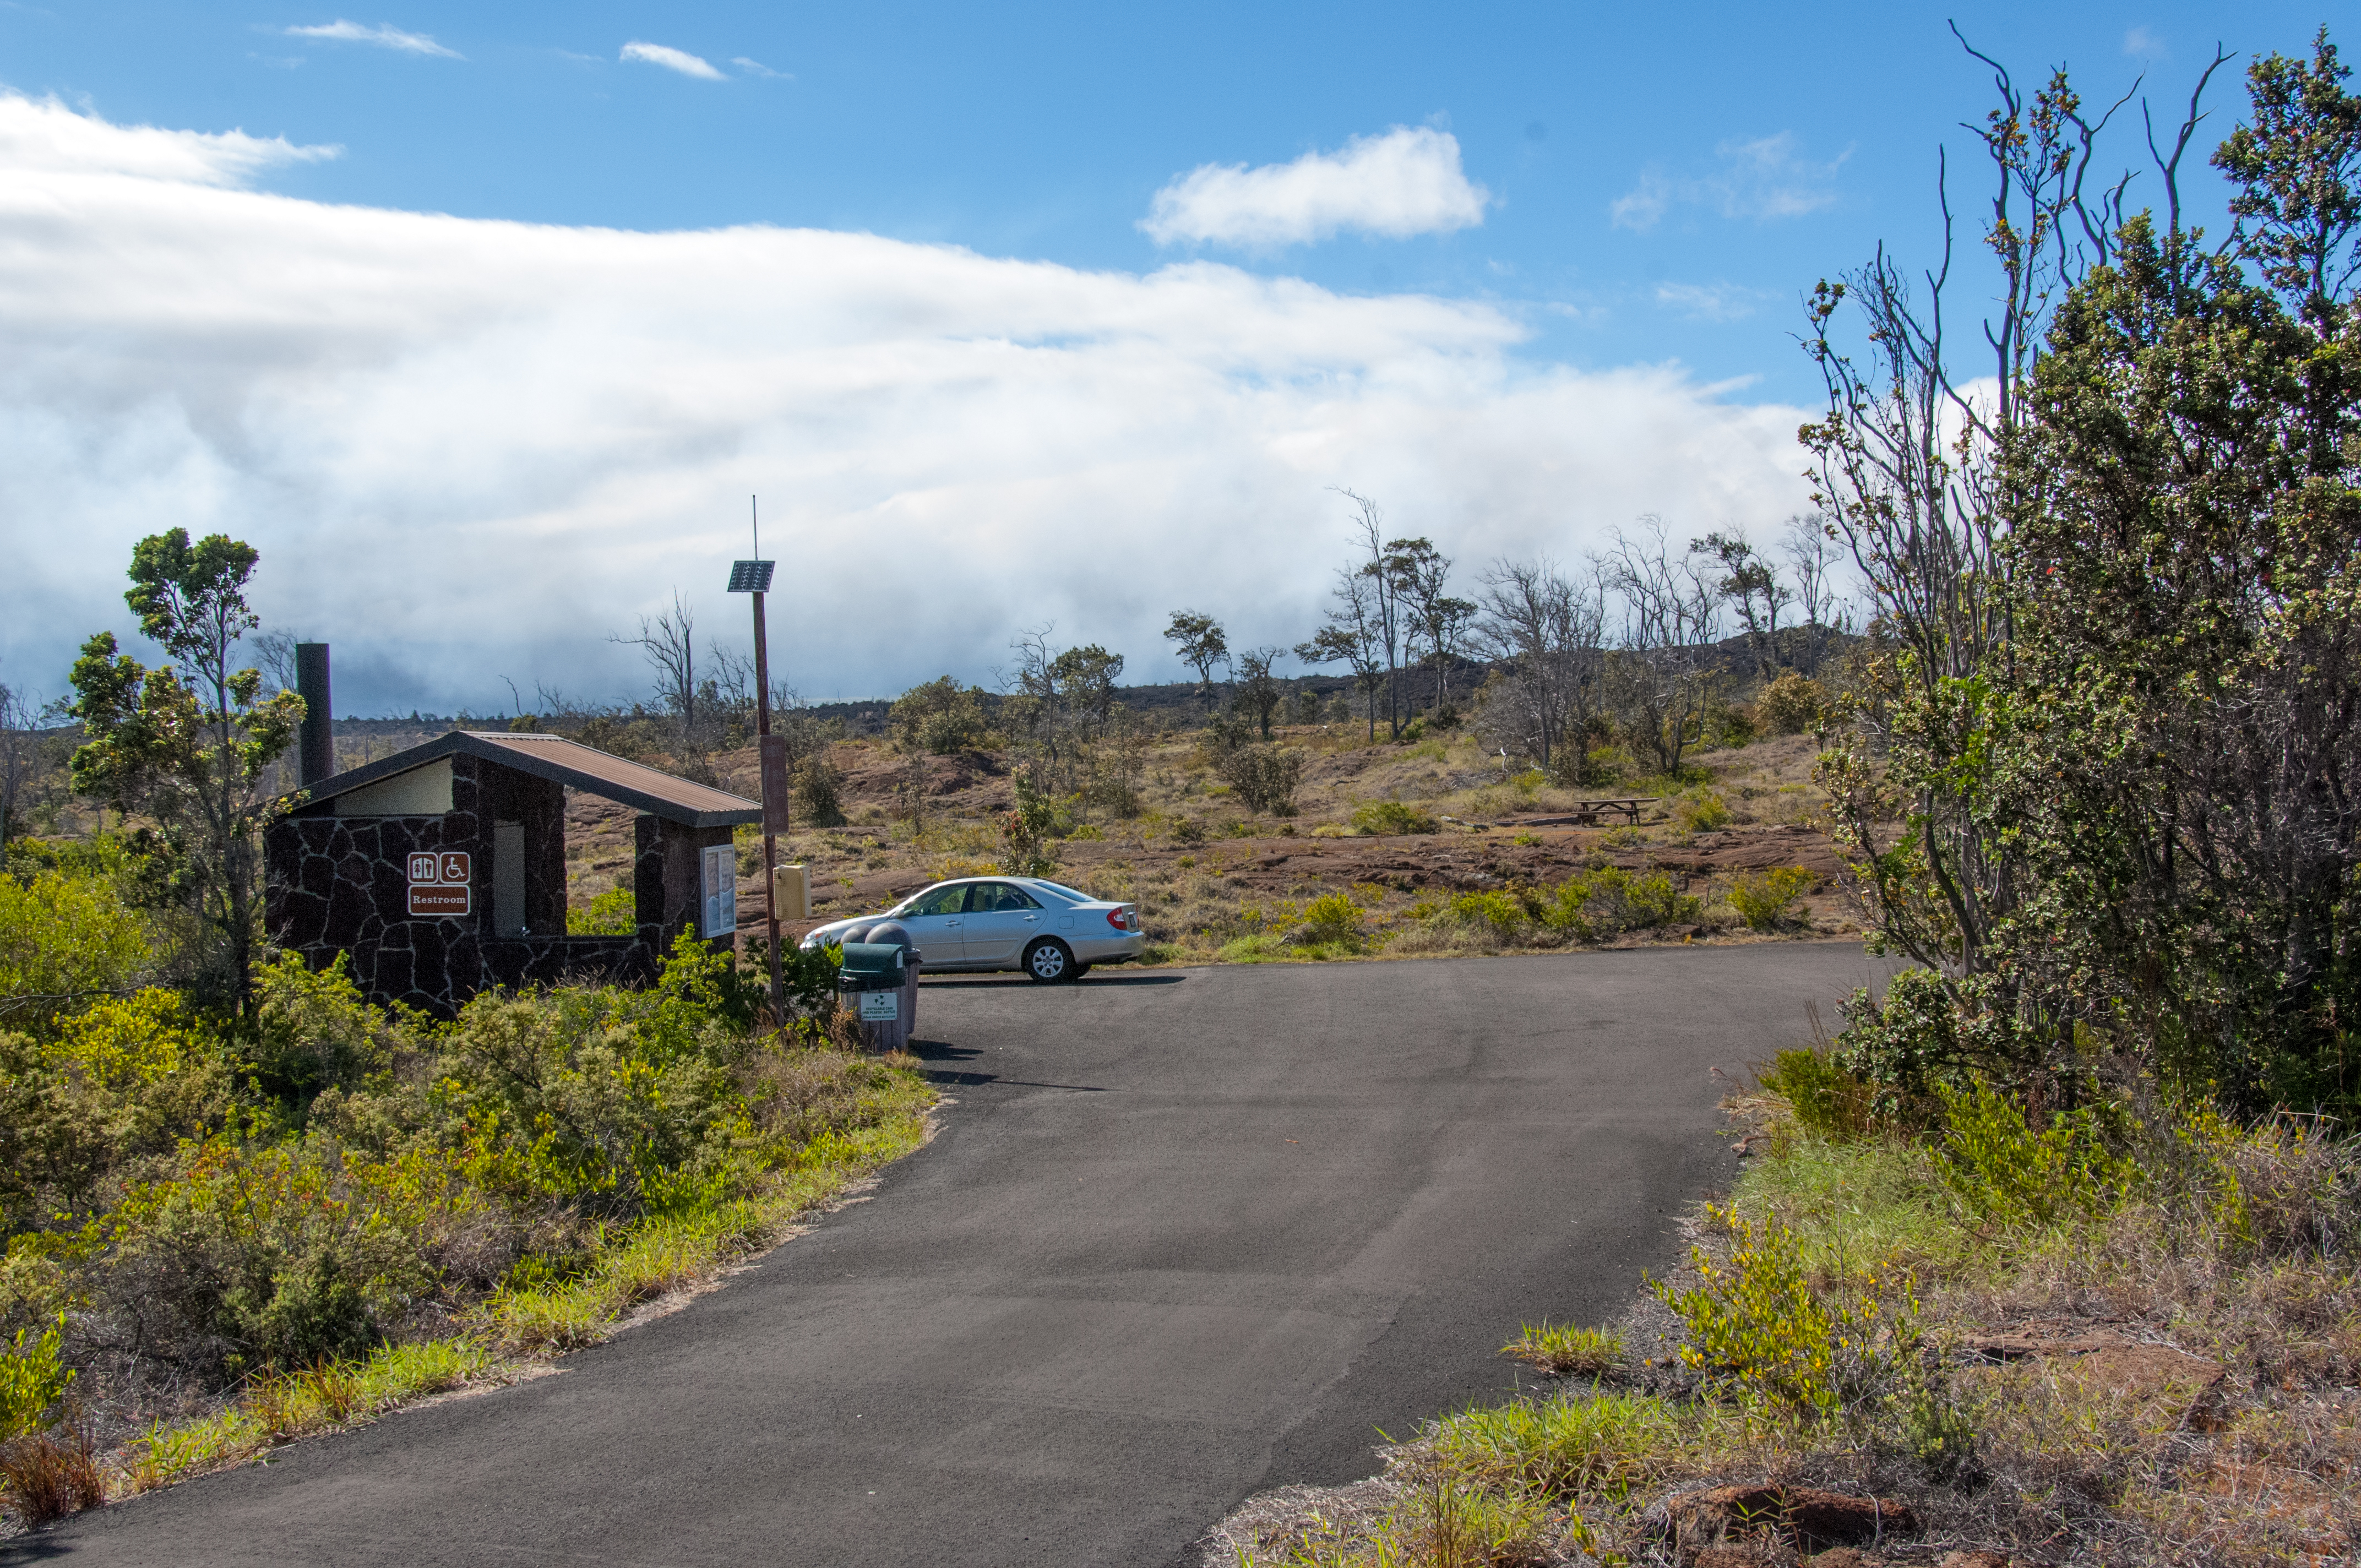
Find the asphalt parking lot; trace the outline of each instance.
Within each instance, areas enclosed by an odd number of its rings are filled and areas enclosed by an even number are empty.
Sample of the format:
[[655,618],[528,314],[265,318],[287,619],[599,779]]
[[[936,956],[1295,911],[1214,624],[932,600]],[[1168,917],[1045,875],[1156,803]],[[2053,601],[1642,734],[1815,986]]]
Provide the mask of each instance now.
[[1806,1013],[1884,973],[1856,944],[1773,944],[1477,959],[1096,973],[1076,986],[1038,988],[1014,977],[941,978],[921,989],[920,1051],[951,1099],[934,1141],[856,1201],[696,1302],[514,1387],[435,1404],[9,1543],[0,1560],[132,1564],[939,1563],[1161,1568],[1240,1499],[1267,1486],[1368,1475],[1378,1432],[1515,1386],[1518,1369],[1495,1353],[1522,1317],[1606,1318],[1675,1252],[1675,1214],[1735,1172],[1715,1105],[1729,1074],[1806,1035]]

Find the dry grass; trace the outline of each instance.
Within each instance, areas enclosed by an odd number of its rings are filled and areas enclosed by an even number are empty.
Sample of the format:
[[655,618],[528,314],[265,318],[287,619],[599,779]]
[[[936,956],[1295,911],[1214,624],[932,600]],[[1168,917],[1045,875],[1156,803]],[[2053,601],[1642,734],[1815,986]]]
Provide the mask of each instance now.
[[[1636,793],[1673,797],[1686,785],[1642,779],[1573,792],[1547,784],[1538,773],[1509,771],[1462,731],[1408,745],[1367,742],[1357,724],[1282,729],[1279,740],[1308,756],[1293,817],[1251,817],[1213,774],[1196,732],[1170,734],[1149,746],[1132,817],[1070,800],[1066,807],[1077,832],[1059,846],[1066,878],[1102,894],[1140,904],[1156,963],[1199,963],[1285,956],[1232,946],[1252,937],[1280,934],[1271,905],[1341,891],[1372,873],[1340,850],[1400,863],[1367,899],[1370,938],[1359,957],[1494,953],[1505,945],[1461,930],[1412,934],[1418,905],[1452,893],[1563,873],[1520,870],[1504,847],[1607,851],[1638,870],[1653,854],[1686,854],[1713,841],[1683,828],[1664,806],[1647,827],[1627,830],[1509,828],[1483,834],[1466,827],[1520,814],[1569,813],[1582,799]],[[880,739],[838,742],[831,756],[847,779],[845,828],[796,832],[782,844],[783,857],[809,865],[819,919],[873,910],[929,882],[997,868],[1001,819],[1009,806],[1008,756],[922,759],[931,793],[915,827],[895,793],[911,762]],[[1784,737],[1694,755],[1741,836],[1816,823],[1824,801],[1809,781],[1814,751],[1809,737]],[[629,867],[629,820],[583,817],[569,827],[576,904],[603,890]],[[1695,879],[1709,907],[1697,939],[1752,939],[1719,896],[1730,875],[1719,872]],[[1446,822],[1442,832],[1372,839],[1356,822],[1374,804]],[[1850,928],[1850,918],[1824,880],[1787,936]],[[752,776],[752,751],[716,759],[723,781]],[[1820,865],[1828,847],[1816,829],[1795,842]],[[1275,873],[1253,863],[1281,853],[1289,865]],[[1524,938],[1505,944],[1509,950],[1554,945]],[[1627,945],[1663,938],[1638,932],[1619,939]]]
[[[1854,1562],[1934,1562],[1949,1552],[1990,1552],[2019,1563],[2286,1564],[2354,1561],[2361,1541],[2361,1148],[2286,1121],[2236,1132],[2202,1120],[2184,1125],[2182,1165],[2160,1157],[2146,1197],[2104,1212],[1996,1234],[1934,1182],[1925,1144],[1821,1144],[1784,1127],[1738,1184],[1737,1211],[1791,1236],[1815,1293],[1865,1267],[1915,1282],[1914,1354],[1894,1358],[1890,1379],[1834,1418],[1782,1413],[1714,1369],[1679,1364],[1686,1329],[1659,1301],[1639,1303],[1621,1327],[1634,1351],[1604,1379],[1444,1417],[1389,1455],[1386,1476],[1345,1494],[1290,1491],[1282,1508],[1261,1500],[1206,1541],[1202,1563],[1400,1565],[1473,1561],[1575,1561],[1580,1546],[1640,1563],[1689,1561],[1666,1544],[1669,1500],[1714,1485],[1817,1488],[1905,1503],[1923,1527],[1911,1540]],[[1404,1526],[1413,1499],[1437,1475],[1540,1525],[1495,1559],[1457,1555]],[[1734,1238],[1701,1215],[1690,1227],[1705,1261],[1729,1277]],[[1545,1323],[1505,1348],[1536,1365],[1553,1342]],[[1758,1537],[1740,1553],[1768,1563],[1797,1561],[1774,1537]],[[1692,1266],[1667,1282],[1689,1289],[1705,1279]],[[1754,1096],[1752,1111],[1776,1115],[1776,1101]]]
[[5,1483],[5,1496],[12,1510],[27,1524],[38,1526],[103,1502],[106,1487],[94,1445],[87,1430],[72,1422],[61,1432],[30,1434],[0,1444],[0,1483]]

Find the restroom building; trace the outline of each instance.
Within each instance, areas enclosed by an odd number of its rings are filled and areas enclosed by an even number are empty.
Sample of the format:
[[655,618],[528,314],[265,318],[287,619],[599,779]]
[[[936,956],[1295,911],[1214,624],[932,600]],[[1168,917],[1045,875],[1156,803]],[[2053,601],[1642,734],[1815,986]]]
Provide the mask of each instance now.
[[[684,929],[725,951],[737,929],[732,828],[761,821],[760,804],[555,736],[516,732],[456,731],[346,773],[308,777],[296,807],[265,831],[266,917],[269,940],[323,969],[345,953],[358,986],[373,1003],[401,1002],[445,1018],[481,990],[580,979],[645,984]],[[566,804],[569,788],[619,803],[637,811],[632,883],[637,927],[631,936],[577,937],[566,934]],[[323,773],[307,735],[305,774]]]

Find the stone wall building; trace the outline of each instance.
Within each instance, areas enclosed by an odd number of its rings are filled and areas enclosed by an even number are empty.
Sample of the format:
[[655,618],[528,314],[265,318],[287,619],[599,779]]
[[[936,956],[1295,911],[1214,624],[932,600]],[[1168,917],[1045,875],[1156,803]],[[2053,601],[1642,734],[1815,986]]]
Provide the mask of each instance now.
[[[552,735],[456,731],[360,768],[307,784],[301,805],[265,833],[267,928],[271,941],[323,969],[344,952],[358,986],[374,1003],[401,1002],[445,1017],[483,989],[582,978],[644,984],[682,930],[725,949],[736,934],[732,827],[761,820],[760,805]],[[565,810],[568,786],[638,809],[633,881],[637,929],[630,936],[577,937],[566,934]]]

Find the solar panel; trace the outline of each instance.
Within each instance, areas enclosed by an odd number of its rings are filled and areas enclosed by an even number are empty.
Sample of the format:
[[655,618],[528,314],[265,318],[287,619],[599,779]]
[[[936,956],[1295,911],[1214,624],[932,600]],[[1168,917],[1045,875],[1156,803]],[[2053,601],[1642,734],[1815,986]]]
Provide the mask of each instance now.
[[741,560],[733,563],[727,591],[730,593],[746,593],[763,594],[769,591],[775,562],[764,560]]

